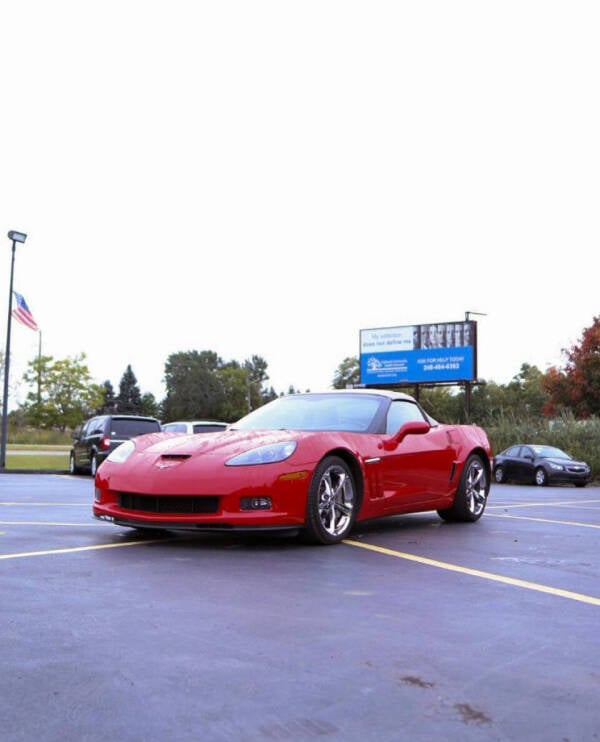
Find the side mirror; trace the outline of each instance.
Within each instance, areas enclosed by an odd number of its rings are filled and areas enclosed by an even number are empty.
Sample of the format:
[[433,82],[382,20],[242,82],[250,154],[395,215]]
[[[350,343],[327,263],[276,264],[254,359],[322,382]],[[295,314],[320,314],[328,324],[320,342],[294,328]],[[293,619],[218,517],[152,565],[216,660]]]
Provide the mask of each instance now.
[[384,440],[382,444],[383,450],[391,451],[397,448],[407,435],[419,435],[426,434],[430,429],[429,423],[425,421],[409,421],[411,422],[404,423],[398,431],[392,436]]
[[71,432],[71,437],[73,440],[77,440],[79,439],[81,430],[80,429],[76,429]]

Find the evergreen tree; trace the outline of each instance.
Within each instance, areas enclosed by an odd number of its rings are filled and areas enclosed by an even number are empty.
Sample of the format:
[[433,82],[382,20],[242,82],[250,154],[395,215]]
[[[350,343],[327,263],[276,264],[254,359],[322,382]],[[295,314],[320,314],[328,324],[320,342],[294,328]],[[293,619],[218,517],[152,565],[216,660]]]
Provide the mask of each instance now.
[[98,414],[107,414],[115,412],[117,408],[117,401],[113,386],[109,380],[105,380],[103,384],[103,401],[101,407],[97,409]]
[[136,377],[132,369],[131,365],[128,365],[120,380],[119,389],[119,394],[117,398],[117,411],[122,414],[138,415],[142,414],[142,405],[141,394]]
[[270,392],[266,396],[263,387],[263,383],[269,379],[267,372],[268,363],[259,355],[254,355],[245,361],[244,366],[246,373],[247,396],[248,412],[259,407],[269,400]]

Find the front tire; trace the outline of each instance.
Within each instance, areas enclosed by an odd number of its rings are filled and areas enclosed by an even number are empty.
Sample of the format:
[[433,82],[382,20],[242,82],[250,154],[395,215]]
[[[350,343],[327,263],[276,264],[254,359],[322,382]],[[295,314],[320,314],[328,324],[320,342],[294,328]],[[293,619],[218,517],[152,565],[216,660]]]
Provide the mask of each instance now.
[[546,472],[542,467],[538,467],[535,472],[534,478],[536,486],[547,486],[548,482],[548,476]]
[[336,456],[328,456],[321,461],[315,470],[309,488],[305,528],[308,539],[313,543],[332,544],[342,541],[350,532],[356,519],[358,500],[356,483],[348,464],[342,459]]
[[473,453],[466,461],[456,493],[454,503],[450,508],[436,511],[442,519],[449,522],[476,522],[482,515],[486,506],[490,485],[486,468],[480,456]]
[[501,464],[495,468],[494,474],[495,482],[500,485],[506,481],[506,477],[504,468]]

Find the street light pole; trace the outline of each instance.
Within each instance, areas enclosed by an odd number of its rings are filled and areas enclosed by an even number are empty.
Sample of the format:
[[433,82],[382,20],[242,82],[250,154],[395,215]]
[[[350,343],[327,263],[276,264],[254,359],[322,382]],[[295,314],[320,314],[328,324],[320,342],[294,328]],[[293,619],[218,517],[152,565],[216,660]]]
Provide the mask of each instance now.
[[16,242],[24,243],[26,239],[27,235],[23,233],[15,231],[8,231],[8,237],[12,242],[12,251],[10,277],[10,283],[8,303],[7,332],[4,365],[4,382],[3,399],[2,422],[2,431],[0,443],[0,471],[5,470],[6,452],[6,444],[8,424],[8,399],[9,377],[12,306],[13,284]]

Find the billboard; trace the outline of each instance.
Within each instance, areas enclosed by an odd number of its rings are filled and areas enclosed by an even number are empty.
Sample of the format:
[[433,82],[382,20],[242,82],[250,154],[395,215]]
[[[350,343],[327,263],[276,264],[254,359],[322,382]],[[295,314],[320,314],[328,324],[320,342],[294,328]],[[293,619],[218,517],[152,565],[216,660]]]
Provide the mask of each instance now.
[[377,385],[456,382],[477,380],[476,326],[474,320],[433,324],[366,329],[360,331],[360,383],[368,385]]

